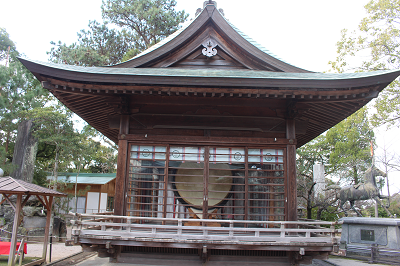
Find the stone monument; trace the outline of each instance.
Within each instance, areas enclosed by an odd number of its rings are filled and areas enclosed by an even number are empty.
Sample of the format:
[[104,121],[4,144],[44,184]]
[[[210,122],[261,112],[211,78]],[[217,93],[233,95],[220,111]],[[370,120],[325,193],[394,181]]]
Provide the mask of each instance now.
[[368,251],[373,247],[388,249],[400,250],[400,219],[382,218],[351,217],[350,217],[344,217],[339,220],[343,221],[339,254],[344,255],[355,252],[358,253]]
[[313,165],[313,182],[315,182],[316,183],[314,187],[315,194],[316,198],[319,194],[321,194],[325,193],[326,186],[325,177],[325,172],[324,165],[322,164],[318,164],[318,163]]

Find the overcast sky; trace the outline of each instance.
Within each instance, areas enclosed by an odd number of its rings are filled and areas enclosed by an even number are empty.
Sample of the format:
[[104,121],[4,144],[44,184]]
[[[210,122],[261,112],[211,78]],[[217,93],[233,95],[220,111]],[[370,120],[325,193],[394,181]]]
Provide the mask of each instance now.
[[[340,38],[340,32],[342,28],[356,29],[358,24],[366,14],[363,7],[369,1],[365,0],[267,0],[217,0],[218,8],[222,8],[227,19],[239,29],[269,50],[279,58],[295,66],[309,70],[320,72],[329,70],[328,62],[336,57],[336,43]],[[102,21],[101,14],[101,0],[71,0],[67,1],[55,0],[0,0],[0,26],[6,29],[12,39],[17,45],[17,49],[28,58],[38,60],[47,61],[49,56],[45,53],[51,49],[50,41],[60,41],[70,44],[78,39],[76,34],[79,30],[87,28],[89,20]],[[383,148],[384,143],[392,149],[396,150],[398,130],[393,130],[389,132],[380,132],[378,140],[378,145]],[[177,10],[186,10],[192,19],[197,8],[202,8],[204,1],[200,0],[178,0]],[[397,172],[390,175],[391,192],[400,192],[400,176]]]
[[[218,7],[224,10],[226,18],[242,31],[265,47],[278,57],[295,66],[314,71],[324,71],[329,69],[328,60],[335,60],[336,43],[340,37],[340,30],[344,28],[356,28],[358,23],[365,14],[363,6],[368,2],[364,0],[301,0],[248,0],[244,1],[234,0],[217,0]],[[51,49],[50,41],[60,41],[70,44],[76,40],[78,31],[87,27],[89,20],[101,21],[101,0],[71,0],[67,1],[55,0],[0,0],[2,10],[0,16],[0,26],[6,28],[10,35],[11,39],[17,43],[17,48],[29,58],[46,61],[49,56],[45,53]],[[177,10],[186,10],[192,19],[197,8],[203,7],[204,0],[178,0]]]

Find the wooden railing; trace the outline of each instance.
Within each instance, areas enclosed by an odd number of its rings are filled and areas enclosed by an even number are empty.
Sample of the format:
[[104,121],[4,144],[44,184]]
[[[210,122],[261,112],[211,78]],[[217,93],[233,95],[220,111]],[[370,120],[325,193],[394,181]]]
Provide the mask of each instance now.
[[[139,217],[108,215],[78,214],[74,214],[76,219],[72,221],[76,228],[72,232],[73,236],[78,237],[127,240],[146,238],[146,241],[156,241],[160,239],[179,242],[186,241],[204,241],[255,242],[278,242],[282,243],[297,242],[306,242],[327,243],[336,244],[338,240],[335,236],[340,231],[334,227],[339,223],[322,221],[314,222],[286,221],[255,221],[233,220],[201,219],[152,218],[150,217]],[[197,221],[202,226],[188,226],[187,223]],[[316,226],[311,229],[304,228],[310,226]],[[219,226],[212,226],[219,223]]]

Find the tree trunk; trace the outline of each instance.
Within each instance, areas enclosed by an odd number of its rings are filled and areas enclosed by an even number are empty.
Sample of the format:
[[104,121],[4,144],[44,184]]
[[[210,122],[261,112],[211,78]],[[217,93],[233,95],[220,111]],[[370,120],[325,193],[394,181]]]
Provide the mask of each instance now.
[[4,165],[7,161],[7,155],[9,147],[10,131],[8,130],[7,132],[5,146],[5,154],[6,156],[5,155]]
[[317,217],[316,218],[317,220],[321,220],[321,219],[323,208],[318,208],[317,213]]
[[313,182],[313,183],[309,190],[308,189],[307,202],[307,219],[313,219],[311,218],[312,216],[312,207],[313,209],[312,205],[313,193],[312,194],[315,184],[316,186],[316,182]]
[[307,207],[307,219],[312,219],[312,208],[308,206]]
[[56,146],[56,151],[54,167],[53,171],[54,183],[54,190],[57,190],[58,174],[58,166],[59,162],[58,164],[59,154],[59,148],[57,144]]
[[75,213],[77,213],[77,181],[80,171],[81,167],[81,163],[79,161],[78,171],[76,176],[75,185]]
[[[10,130],[7,130],[7,134],[5,146],[5,151],[6,157],[4,163],[6,163],[7,159],[7,155],[9,147],[10,137],[10,132],[11,134]],[[10,108],[10,113],[12,113],[13,109],[13,103]],[[11,124],[11,121],[10,122]]]
[[11,175],[13,177],[27,182],[32,183],[33,179],[34,170],[38,145],[38,140],[34,137],[32,133],[32,129],[34,125],[33,120],[27,120],[20,123],[18,127],[18,133],[16,142],[14,150],[12,163],[17,166],[17,169],[12,172]]

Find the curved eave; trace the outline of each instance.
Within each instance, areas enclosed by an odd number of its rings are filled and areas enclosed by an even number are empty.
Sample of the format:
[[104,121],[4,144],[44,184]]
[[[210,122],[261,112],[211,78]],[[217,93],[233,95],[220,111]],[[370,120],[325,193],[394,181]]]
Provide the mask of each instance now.
[[206,24],[211,20],[214,25],[228,38],[235,42],[239,47],[264,64],[269,65],[283,72],[306,73],[312,73],[311,71],[305,70],[294,66],[282,61],[262,50],[258,46],[253,44],[251,39],[246,37],[240,32],[224,18],[213,4],[211,4],[206,6],[203,10],[191,23],[186,25],[181,29],[176,32],[159,43],[151,47],[135,57],[127,61],[108,67],[113,68],[134,68],[143,66],[149,62],[156,61],[182,46]]
[[243,92],[246,93],[246,88],[265,88],[269,87],[302,89],[313,90],[313,89],[325,91],[331,89],[351,90],[352,88],[378,85],[382,88],[394,80],[400,74],[400,70],[365,72],[348,74],[304,73],[293,73],[273,72],[250,70],[245,71],[241,70],[215,70],[205,69],[201,70],[185,69],[157,68],[118,68],[96,67],[83,67],[42,62],[24,59],[19,59],[40,81],[44,81],[46,77],[54,78],[66,81],[81,83],[87,83],[101,85],[112,85],[119,84],[135,86],[135,85],[184,86],[218,87],[243,88]]

